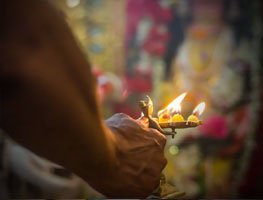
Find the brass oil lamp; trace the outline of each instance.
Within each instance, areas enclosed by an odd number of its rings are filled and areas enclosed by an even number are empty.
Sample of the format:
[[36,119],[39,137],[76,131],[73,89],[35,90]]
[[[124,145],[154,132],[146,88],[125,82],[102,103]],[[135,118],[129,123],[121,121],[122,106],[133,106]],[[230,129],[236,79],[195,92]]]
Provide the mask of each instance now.
[[[183,93],[174,100],[166,107],[157,113],[158,118],[152,117],[153,109],[153,103],[150,97],[146,96],[145,100],[140,101],[140,107],[143,116],[147,117],[149,120],[149,127],[154,128],[161,132],[162,134],[167,135],[171,135],[173,139],[176,133],[174,129],[180,129],[196,127],[202,124],[202,120],[197,119],[203,112],[205,108],[205,103],[203,102],[196,106],[191,115],[185,121],[181,113],[181,103],[187,93]],[[176,187],[166,182],[166,179],[164,174],[161,175],[160,183],[159,187],[154,190],[152,194],[147,198],[170,199],[180,197],[185,195],[185,192],[181,192],[176,189]]]

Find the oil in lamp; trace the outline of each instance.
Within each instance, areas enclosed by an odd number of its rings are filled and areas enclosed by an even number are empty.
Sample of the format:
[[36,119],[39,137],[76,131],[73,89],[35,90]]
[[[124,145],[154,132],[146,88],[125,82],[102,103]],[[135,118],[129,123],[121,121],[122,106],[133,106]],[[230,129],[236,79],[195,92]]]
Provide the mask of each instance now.
[[164,109],[159,111],[157,114],[159,122],[159,123],[163,123],[170,122],[171,121],[171,117],[169,113],[168,112],[168,107],[164,108]]
[[[180,105],[182,101],[186,95],[187,93],[185,92],[179,96],[174,100],[165,108],[164,109],[159,111],[158,114],[159,119],[159,123],[172,122],[180,122],[184,121],[184,119],[182,115],[180,114],[181,112],[181,105]],[[170,116],[174,113],[175,113],[172,117]]]
[[205,108],[205,104],[206,103],[202,102],[201,103],[197,105],[193,111],[193,113],[188,117],[187,121],[190,122],[197,122],[199,121],[198,116],[200,116],[203,112]]

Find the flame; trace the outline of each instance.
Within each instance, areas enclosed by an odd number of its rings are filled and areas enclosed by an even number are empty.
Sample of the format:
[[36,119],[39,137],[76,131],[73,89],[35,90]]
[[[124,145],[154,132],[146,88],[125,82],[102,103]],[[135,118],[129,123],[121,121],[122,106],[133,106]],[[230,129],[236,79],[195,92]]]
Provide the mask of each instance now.
[[205,108],[205,102],[201,102],[201,103],[197,105],[193,111],[193,114],[195,114],[195,113],[199,115],[200,116],[203,112]]
[[163,113],[170,113],[177,112],[177,113],[181,112],[181,105],[180,105],[182,101],[186,95],[187,94],[186,92],[182,94],[172,101],[168,106],[163,109],[159,111],[157,115],[159,116]]

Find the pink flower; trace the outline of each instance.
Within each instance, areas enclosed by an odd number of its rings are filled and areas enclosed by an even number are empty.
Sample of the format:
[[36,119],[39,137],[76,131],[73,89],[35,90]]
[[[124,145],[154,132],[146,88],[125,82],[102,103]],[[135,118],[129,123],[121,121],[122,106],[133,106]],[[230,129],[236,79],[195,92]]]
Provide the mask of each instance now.
[[210,116],[207,120],[206,119],[204,123],[201,127],[200,125],[200,130],[204,136],[216,139],[222,139],[226,137],[229,133],[228,127],[227,125],[227,121],[224,116],[218,115],[213,115],[215,116]]

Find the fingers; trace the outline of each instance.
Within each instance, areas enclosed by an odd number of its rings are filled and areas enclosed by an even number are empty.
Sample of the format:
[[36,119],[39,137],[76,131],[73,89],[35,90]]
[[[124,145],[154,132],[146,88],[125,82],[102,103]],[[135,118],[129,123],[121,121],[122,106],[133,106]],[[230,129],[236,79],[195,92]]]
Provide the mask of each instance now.
[[161,173],[163,169],[164,169],[167,164],[167,160],[165,156],[163,151],[158,151],[157,153],[156,151],[155,158],[156,159],[155,162],[158,163],[159,167],[159,171],[160,169],[159,173]]
[[167,164],[167,160],[164,156],[164,159],[162,163],[162,171],[164,169]]
[[[150,186],[149,191],[150,192],[154,190],[158,187],[159,187],[160,181],[160,177],[161,179],[162,174],[161,174],[167,163],[167,159],[162,155],[156,157],[160,157],[156,160],[152,160],[151,163],[151,168],[149,165],[149,168],[144,171],[144,175],[148,175],[147,178],[147,182],[149,185]],[[151,184],[150,182],[149,184],[149,180],[152,180]],[[148,177],[149,175],[150,177],[150,178]]]
[[[130,129],[136,129],[138,127],[138,123],[137,121],[133,119],[129,116],[123,113],[119,113],[115,114],[106,120],[105,119],[105,123],[109,126],[107,127],[114,128],[119,128],[123,130]],[[141,124],[140,125],[141,127]]]
[[166,142],[166,136],[162,134],[162,133],[155,129],[151,128],[149,128],[149,132],[150,132],[152,137],[158,141],[162,148],[163,149],[164,149]]
[[157,141],[160,145],[163,150],[166,143],[166,136],[161,133],[157,130],[152,128],[147,128],[149,125],[149,120],[148,118],[143,116],[136,120],[133,119],[127,115],[122,113],[119,113],[112,116],[112,117],[105,121],[109,128],[118,130],[122,130],[122,133],[128,138],[132,137],[133,139],[136,135],[138,136],[142,135],[147,136]]
[[143,116],[137,119],[137,121],[141,123],[144,127],[148,127],[149,125],[149,119],[147,117]]
[[[164,135],[156,129],[152,128],[149,128],[148,130],[151,136],[152,137],[156,139],[157,139],[157,140],[160,144],[163,149],[166,143],[166,136]],[[143,116],[138,119],[141,124],[143,124],[143,125],[148,127],[149,125],[149,119],[146,117]]]

